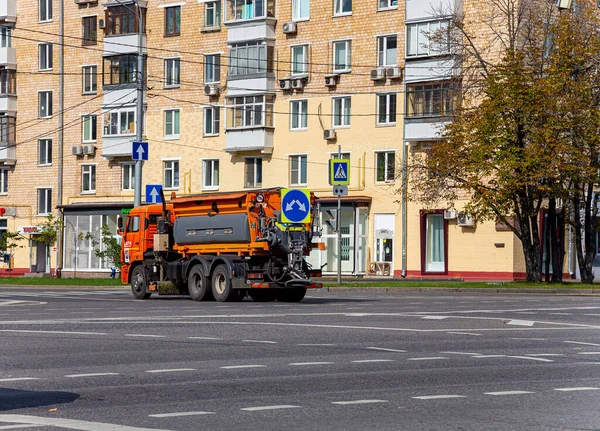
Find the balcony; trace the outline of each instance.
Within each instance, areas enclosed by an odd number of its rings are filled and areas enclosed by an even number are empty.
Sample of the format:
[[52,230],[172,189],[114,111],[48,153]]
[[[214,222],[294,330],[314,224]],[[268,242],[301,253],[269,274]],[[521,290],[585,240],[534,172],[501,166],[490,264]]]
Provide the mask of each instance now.
[[16,68],[16,49],[13,47],[0,47],[0,66],[11,68]]
[[17,96],[14,94],[0,94],[0,111],[5,113],[10,112],[14,113],[17,109]]
[[102,156],[109,159],[116,157],[128,156],[131,157],[132,155],[132,142],[135,138],[132,136],[128,136],[120,135],[112,136],[102,136]]
[[4,143],[0,143],[0,163],[7,165],[14,165],[16,162],[16,146],[14,143],[10,144]]
[[439,139],[444,127],[447,123],[447,121],[443,121],[438,117],[436,118],[414,118],[405,120],[404,129],[404,140],[409,141],[417,141],[434,140]]
[[226,131],[226,146],[225,151],[228,153],[234,153],[254,151],[258,151],[269,154],[273,152],[273,141],[274,129],[270,128],[250,128],[246,129],[231,129]]
[[17,16],[17,11],[16,6],[17,0],[0,0],[0,23],[15,23]]
[[[138,34],[136,33],[131,34],[108,36],[104,36],[104,55],[110,55],[129,54],[133,53],[137,54],[138,50]],[[144,33],[142,36],[142,45],[143,53],[147,55],[147,38]]]

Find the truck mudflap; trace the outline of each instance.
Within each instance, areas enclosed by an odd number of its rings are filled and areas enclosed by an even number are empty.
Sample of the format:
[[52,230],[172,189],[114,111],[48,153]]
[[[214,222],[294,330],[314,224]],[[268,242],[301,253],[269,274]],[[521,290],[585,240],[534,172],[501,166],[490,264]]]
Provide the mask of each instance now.
[[290,280],[284,283],[268,282],[259,281],[250,283],[250,287],[253,288],[269,289],[272,288],[296,288],[301,287],[314,289],[318,289],[323,287],[323,283],[319,283],[308,280],[294,279],[295,280]]

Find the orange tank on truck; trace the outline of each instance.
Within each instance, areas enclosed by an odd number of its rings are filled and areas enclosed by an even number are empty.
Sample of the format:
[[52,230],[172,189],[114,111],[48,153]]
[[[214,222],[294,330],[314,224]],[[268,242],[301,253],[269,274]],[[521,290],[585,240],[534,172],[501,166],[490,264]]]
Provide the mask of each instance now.
[[309,190],[273,188],[259,190],[174,197],[168,202],[141,206],[130,210],[125,228],[122,234],[121,267],[121,281],[130,285],[135,298],[145,299],[154,293],[161,295],[189,295],[195,300],[215,299],[219,301],[243,300],[246,296],[258,301],[276,300],[294,302],[302,300],[308,288],[321,288],[322,284],[313,280],[321,276],[321,269],[311,267],[306,258],[315,246],[323,247],[323,243],[316,242],[320,236],[318,199]]

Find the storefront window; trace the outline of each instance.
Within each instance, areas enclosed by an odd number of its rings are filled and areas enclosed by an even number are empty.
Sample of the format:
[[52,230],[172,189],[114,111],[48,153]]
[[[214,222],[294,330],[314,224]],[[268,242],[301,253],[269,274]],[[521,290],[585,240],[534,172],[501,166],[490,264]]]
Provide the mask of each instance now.
[[64,242],[64,271],[86,271],[109,270],[113,264],[106,259],[101,259],[96,255],[96,251],[103,251],[104,247],[102,235],[102,226],[107,225],[110,232],[117,236],[117,214],[104,215],[100,214],[65,214]]

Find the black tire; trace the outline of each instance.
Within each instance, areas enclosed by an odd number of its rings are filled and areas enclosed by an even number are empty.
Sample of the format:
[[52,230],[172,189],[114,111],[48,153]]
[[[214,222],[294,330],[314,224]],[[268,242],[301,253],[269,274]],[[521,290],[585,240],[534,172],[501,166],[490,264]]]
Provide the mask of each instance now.
[[278,297],[278,301],[285,302],[299,302],[306,296],[307,289],[302,287],[296,287],[298,288],[284,289],[280,291]]
[[208,280],[203,271],[201,265],[195,265],[191,270],[188,276],[188,290],[189,294],[194,301],[198,301],[207,300],[211,294],[210,288],[208,284]]
[[234,300],[237,294],[237,293],[232,287],[232,283],[230,275],[226,265],[222,264],[216,267],[213,272],[212,277],[212,292],[215,299],[219,302],[224,302]]
[[268,302],[276,300],[276,293],[271,289],[249,289],[248,293],[252,300],[256,302]]
[[148,299],[151,295],[151,293],[146,292],[146,275],[144,267],[141,265],[137,265],[133,270],[131,277],[131,286],[132,292],[135,298],[143,300],[144,299]]

